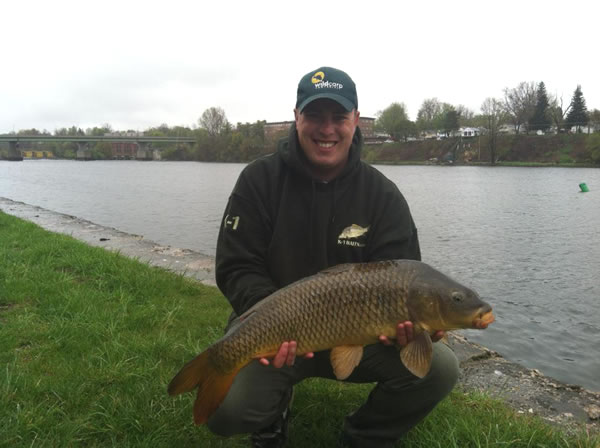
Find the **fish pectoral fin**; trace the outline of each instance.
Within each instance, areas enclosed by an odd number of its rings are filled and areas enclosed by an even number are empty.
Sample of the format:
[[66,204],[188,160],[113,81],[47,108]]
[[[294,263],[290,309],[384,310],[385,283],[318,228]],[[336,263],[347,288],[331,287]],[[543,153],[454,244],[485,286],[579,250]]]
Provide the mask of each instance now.
[[444,343],[445,345],[450,346],[449,334],[448,332],[444,332],[444,334],[440,340],[440,341]]
[[400,350],[400,356],[403,363],[408,370],[417,377],[422,378],[429,372],[431,366],[433,349],[431,338],[427,332],[421,332],[416,338],[403,348]]
[[344,346],[338,346],[333,348],[330,353],[330,359],[336,379],[343,380],[348,378],[354,369],[361,361],[363,353],[363,346],[357,345],[348,345]]

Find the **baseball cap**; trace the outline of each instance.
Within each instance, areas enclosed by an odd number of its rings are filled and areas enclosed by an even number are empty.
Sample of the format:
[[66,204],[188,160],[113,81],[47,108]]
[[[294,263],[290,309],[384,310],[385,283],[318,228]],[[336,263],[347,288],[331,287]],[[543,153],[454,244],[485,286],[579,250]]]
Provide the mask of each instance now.
[[333,100],[339,103],[348,111],[358,108],[358,102],[357,98],[356,87],[349,75],[342,71],[331,67],[321,67],[304,75],[298,85],[296,107],[300,113],[311,102],[318,99],[325,98]]

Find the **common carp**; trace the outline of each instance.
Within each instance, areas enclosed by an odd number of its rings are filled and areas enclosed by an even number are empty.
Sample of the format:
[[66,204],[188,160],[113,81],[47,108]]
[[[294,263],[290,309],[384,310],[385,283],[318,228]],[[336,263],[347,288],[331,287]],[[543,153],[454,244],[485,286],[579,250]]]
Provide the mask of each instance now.
[[397,322],[412,321],[414,328],[414,340],[400,350],[400,358],[409,371],[418,377],[424,377],[430,369],[432,357],[432,336],[436,331],[464,328],[486,328],[494,319],[491,306],[481,300],[476,292],[458,283],[425,263],[409,260],[392,260],[375,262],[338,265],[284,287],[259,302],[241,316],[239,325],[184,366],[168,385],[168,393],[173,396],[199,387],[194,407],[194,420],[196,424],[204,424],[222,402],[239,370],[254,359],[274,357],[283,341],[297,341],[297,356],[312,352],[331,349],[330,359],[337,379],[346,379],[361,360],[364,345],[377,343],[381,334],[395,340]]

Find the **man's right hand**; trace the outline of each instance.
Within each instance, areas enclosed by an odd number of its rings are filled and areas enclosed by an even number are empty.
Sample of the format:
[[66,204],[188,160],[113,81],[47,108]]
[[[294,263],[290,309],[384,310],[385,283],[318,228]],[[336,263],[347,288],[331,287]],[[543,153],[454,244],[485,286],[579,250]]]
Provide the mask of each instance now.
[[[283,342],[274,358],[270,361],[266,358],[260,358],[259,362],[267,367],[270,363],[276,368],[280,368],[284,366],[284,365],[291,366],[295,363],[297,345],[296,341],[290,341],[288,342]],[[304,355],[304,359],[309,359],[314,356],[314,352],[309,352]]]

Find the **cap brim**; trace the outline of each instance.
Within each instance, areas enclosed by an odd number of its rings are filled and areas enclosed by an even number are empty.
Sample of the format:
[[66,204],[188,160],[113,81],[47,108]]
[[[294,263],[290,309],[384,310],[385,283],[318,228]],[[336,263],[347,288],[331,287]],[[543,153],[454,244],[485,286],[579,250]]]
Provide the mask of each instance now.
[[331,93],[321,93],[312,96],[303,101],[298,107],[298,111],[302,112],[305,107],[312,102],[319,99],[330,99],[337,102],[341,105],[349,112],[355,108],[353,103],[346,98],[342,96]]

